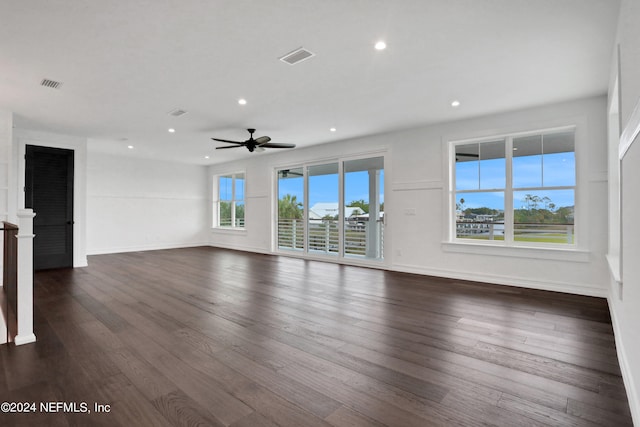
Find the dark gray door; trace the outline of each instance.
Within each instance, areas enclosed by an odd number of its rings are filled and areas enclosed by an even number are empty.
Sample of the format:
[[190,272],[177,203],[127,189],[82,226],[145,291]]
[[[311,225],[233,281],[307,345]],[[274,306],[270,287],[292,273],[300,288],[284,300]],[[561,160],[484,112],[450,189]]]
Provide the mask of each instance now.
[[69,267],[73,267],[73,194],[74,152],[70,150],[26,145],[25,208],[32,208],[36,215],[34,219],[34,268],[37,270]]

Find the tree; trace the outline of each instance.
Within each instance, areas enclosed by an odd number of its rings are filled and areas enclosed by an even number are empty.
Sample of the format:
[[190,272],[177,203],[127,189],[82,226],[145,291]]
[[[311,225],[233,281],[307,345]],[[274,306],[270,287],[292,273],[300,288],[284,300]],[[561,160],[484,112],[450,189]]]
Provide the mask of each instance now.
[[358,200],[356,200],[351,202],[346,206],[351,207],[357,207],[364,213],[369,213],[369,203],[366,202],[362,199]]
[[525,197],[525,201],[528,210],[533,210],[537,209],[539,204],[543,201],[543,199],[536,195],[526,194]]
[[[557,208],[557,206],[548,196],[542,197],[534,195],[526,194],[524,200],[526,205],[519,209],[514,210],[514,223],[553,224],[558,224],[573,223],[573,207],[563,207]],[[544,207],[539,208],[540,204]]]
[[285,194],[282,198],[278,200],[278,214],[280,219],[303,219],[303,206],[302,202],[297,202],[297,196],[289,194]]
[[465,207],[465,199],[463,198],[462,197],[458,203],[456,203],[456,210],[457,210],[464,213]]
[[230,202],[220,201],[219,212],[219,222],[221,226],[230,226],[231,224],[231,204]]

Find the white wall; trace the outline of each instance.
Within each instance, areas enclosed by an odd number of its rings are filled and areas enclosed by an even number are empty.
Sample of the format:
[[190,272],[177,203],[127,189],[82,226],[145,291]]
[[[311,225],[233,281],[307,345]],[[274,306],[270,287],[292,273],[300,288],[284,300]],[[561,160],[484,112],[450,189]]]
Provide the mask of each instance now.
[[140,159],[89,151],[87,167],[87,254],[108,253],[195,246],[208,244],[206,231],[208,206],[206,168],[202,166]]
[[[274,192],[275,184],[274,168],[368,153],[375,157],[385,153],[385,209],[386,219],[385,246],[386,268],[396,270],[600,296],[607,296],[608,272],[605,259],[607,244],[607,219],[606,97],[596,97],[543,107],[426,127],[268,155],[256,153],[248,160],[209,167],[210,187],[215,174],[245,170],[247,174],[246,231],[211,230],[211,245],[267,253],[271,252],[275,198]],[[574,251],[492,248],[446,244],[445,239],[449,213],[446,208],[448,188],[448,166],[445,153],[446,141],[555,127],[564,125],[576,125],[576,143],[578,170],[577,218],[578,248]],[[416,215],[405,216],[406,209],[415,209]]]
[[640,230],[637,226],[638,217],[640,212],[640,193],[637,188],[640,181],[640,137],[632,137],[640,128],[640,28],[637,24],[640,19],[640,3],[636,0],[622,0],[617,40],[619,56],[616,54],[612,61],[612,73],[609,94],[611,102],[619,101],[619,105],[614,105],[613,109],[619,108],[621,138],[618,143],[623,147],[628,148],[621,160],[617,151],[612,150],[610,162],[620,161],[621,168],[620,181],[621,189],[612,182],[610,190],[614,192],[620,191],[621,202],[621,246],[619,250],[621,262],[620,283],[616,281],[613,273],[610,279],[610,291],[608,299],[611,311],[616,339],[616,346],[635,425],[640,425],[640,262]]
[[15,128],[13,135],[13,151],[12,171],[11,183],[16,182],[17,192],[10,191],[9,195],[17,200],[9,200],[9,207],[16,206],[22,210],[25,206],[24,188],[25,184],[25,161],[26,145],[31,145],[69,149],[74,151],[74,206],[73,267],[87,266],[86,251],[86,155],[87,139],[68,135],[21,129]]

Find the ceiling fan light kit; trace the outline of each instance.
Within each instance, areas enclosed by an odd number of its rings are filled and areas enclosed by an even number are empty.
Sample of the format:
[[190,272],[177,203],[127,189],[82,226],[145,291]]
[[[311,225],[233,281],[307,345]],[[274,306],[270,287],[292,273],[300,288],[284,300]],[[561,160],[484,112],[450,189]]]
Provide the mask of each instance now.
[[224,149],[242,147],[246,147],[249,152],[259,151],[264,151],[265,148],[295,148],[295,144],[281,143],[271,143],[271,138],[267,136],[262,136],[255,139],[252,137],[256,129],[246,129],[250,134],[250,138],[242,142],[215,138],[211,138],[212,140],[222,142],[229,143],[235,145],[228,146],[216,147],[216,149]]

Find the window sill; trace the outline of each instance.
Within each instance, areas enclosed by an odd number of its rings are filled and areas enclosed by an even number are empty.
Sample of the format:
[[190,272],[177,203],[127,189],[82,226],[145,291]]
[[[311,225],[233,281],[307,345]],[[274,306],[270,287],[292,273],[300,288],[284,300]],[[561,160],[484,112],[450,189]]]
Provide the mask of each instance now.
[[212,232],[224,234],[246,234],[246,228],[232,227],[213,227],[211,230]]
[[588,251],[578,250],[574,248],[562,248],[511,246],[497,245],[488,243],[454,242],[442,242],[442,248],[444,252],[455,253],[461,253],[483,255],[506,257],[549,260],[555,260],[584,263],[589,262],[590,254]]

